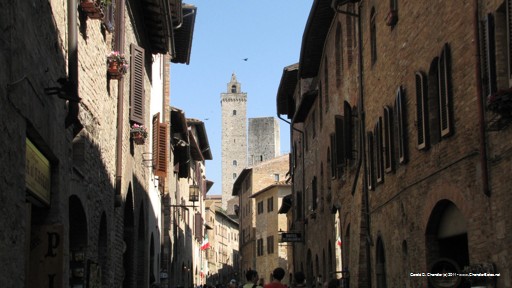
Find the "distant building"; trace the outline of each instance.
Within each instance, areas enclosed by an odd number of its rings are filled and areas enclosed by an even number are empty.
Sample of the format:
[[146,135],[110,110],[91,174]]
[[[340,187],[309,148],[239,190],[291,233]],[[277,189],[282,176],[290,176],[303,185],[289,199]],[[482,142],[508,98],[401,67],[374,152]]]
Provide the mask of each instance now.
[[280,133],[278,120],[274,117],[259,117],[257,118],[250,118],[248,121],[248,165],[253,166],[267,160],[272,159],[280,155]]

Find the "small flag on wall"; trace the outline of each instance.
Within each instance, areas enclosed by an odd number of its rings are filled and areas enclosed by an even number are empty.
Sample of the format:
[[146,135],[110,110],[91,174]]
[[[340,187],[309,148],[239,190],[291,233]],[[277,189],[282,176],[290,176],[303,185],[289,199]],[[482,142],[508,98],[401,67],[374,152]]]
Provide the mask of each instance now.
[[208,240],[208,236],[206,234],[201,245],[200,250],[204,250],[209,248],[210,246],[210,244]]
[[337,246],[341,247],[342,245],[341,237],[338,237],[336,242]]

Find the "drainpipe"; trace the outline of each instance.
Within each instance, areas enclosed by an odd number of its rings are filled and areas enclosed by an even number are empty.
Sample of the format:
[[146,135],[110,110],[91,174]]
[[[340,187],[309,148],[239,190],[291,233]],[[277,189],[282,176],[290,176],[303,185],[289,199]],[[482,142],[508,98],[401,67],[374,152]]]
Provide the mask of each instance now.
[[[478,108],[479,130],[480,138],[479,145],[479,149],[481,170],[482,186],[482,190],[485,195],[490,196],[489,182],[488,175],[488,168],[487,147],[486,126],[484,108],[483,104],[484,102],[482,90],[482,85],[481,81],[477,80],[476,83],[477,90]],[[473,10],[474,8],[474,20],[473,24],[474,28],[475,46],[475,58],[476,62],[475,69],[475,74],[477,79],[480,79],[481,72],[480,68],[481,66],[479,29],[478,25],[479,21],[479,17],[478,0],[475,0]]]
[[[115,207],[120,207],[122,203],[122,177],[123,171],[122,167],[123,147],[123,132],[124,124],[123,117],[124,111],[123,107],[124,97],[124,77],[118,80],[117,114],[116,156],[116,169],[115,192],[115,199],[114,203]],[[124,10],[125,4],[125,0],[118,0],[116,3],[118,13],[116,21],[116,35],[115,48],[119,53],[124,54],[125,33],[125,15]]]
[[[71,96],[77,100],[69,100],[68,105],[68,114],[65,120],[65,127],[67,128],[73,124],[79,126],[78,116],[80,99],[78,96],[78,62],[77,39],[77,0],[67,0],[68,12],[68,70],[69,78],[68,80],[71,87]],[[75,131],[73,135],[76,136]]]

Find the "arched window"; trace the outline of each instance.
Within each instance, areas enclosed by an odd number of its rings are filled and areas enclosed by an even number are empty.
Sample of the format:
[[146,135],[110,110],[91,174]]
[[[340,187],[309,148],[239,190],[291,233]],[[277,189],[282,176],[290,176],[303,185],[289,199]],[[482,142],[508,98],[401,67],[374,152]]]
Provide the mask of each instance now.
[[233,160],[233,166],[237,166],[237,161],[235,160]]
[[232,85],[231,88],[231,93],[236,93],[237,92],[236,85]]
[[[335,38],[335,54],[336,70],[335,68],[336,76],[336,85],[339,90],[343,82],[342,81],[343,59],[343,44],[342,31],[341,24],[338,22],[337,24]],[[327,106],[326,109],[328,110]]]
[[376,16],[375,9],[376,8],[372,7],[370,17],[370,30],[371,50],[371,63],[373,64],[376,62],[377,58],[377,53],[376,34]]
[[233,173],[233,179],[236,179],[237,178],[237,174],[235,173]]
[[237,111],[235,110],[233,110],[232,114],[233,116],[237,115]]

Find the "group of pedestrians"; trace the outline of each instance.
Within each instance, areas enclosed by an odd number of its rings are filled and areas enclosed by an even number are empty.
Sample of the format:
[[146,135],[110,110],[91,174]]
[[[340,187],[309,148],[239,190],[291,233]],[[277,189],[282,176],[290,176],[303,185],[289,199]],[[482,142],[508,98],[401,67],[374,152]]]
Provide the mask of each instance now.
[[[259,278],[257,270],[248,270],[246,273],[246,284],[240,287],[243,288],[309,288],[316,288],[313,282],[309,287],[306,283],[306,278],[304,273],[299,271],[294,273],[293,278],[293,283],[291,283],[289,287],[281,282],[285,275],[285,270],[280,267],[273,269],[272,276],[272,282],[265,284],[263,282],[263,278]],[[321,284],[319,288],[340,288],[340,282],[337,278],[333,278]],[[233,286],[228,288],[236,288],[236,280]]]

